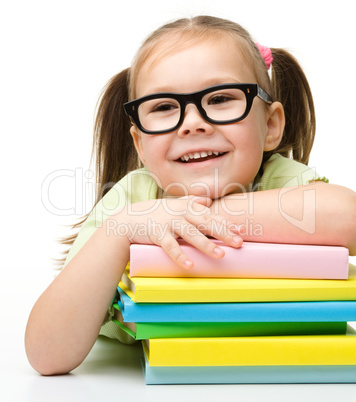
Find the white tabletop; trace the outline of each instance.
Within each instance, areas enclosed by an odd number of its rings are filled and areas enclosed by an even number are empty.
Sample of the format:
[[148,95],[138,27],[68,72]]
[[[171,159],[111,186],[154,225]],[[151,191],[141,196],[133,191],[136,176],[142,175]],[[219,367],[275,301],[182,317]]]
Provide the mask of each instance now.
[[140,343],[133,346],[127,346],[111,340],[99,339],[88,357],[82,365],[71,374],[63,376],[43,377],[33,372],[26,362],[24,356],[18,355],[14,363],[7,367],[6,373],[2,373],[2,379],[6,379],[1,387],[1,393],[6,391],[6,401],[23,402],[60,402],[64,401],[87,402],[105,400],[120,400],[120,395],[130,396],[129,401],[167,401],[174,402],[205,401],[217,401],[221,398],[232,401],[238,399],[244,401],[321,401],[354,400],[356,393],[356,385],[351,384],[327,385],[316,384],[304,385],[145,385],[144,378],[140,363],[141,351]]

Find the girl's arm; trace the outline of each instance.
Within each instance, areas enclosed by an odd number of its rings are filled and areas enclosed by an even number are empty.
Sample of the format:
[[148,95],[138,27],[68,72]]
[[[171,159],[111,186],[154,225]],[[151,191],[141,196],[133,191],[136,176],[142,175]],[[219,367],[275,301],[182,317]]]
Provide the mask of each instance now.
[[211,208],[212,212],[221,214],[240,226],[240,232],[244,240],[268,242],[304,244],[335,245],[345,246],[349,249],[350,255],[356,255],[356,193],[347,188],[318,181],[308,185],[240,194],[229,195],[215,201]]
[[175,261],[189,269],[193,264],[182,251],[175,239],[180,236],[213,258],[223,258],[223,251],[204,235],[206,234],[218,238],[228,244],[239,247],[243,241],[235,233],[227,228],[224,217],[214,216],[214,224],[208,207],[195,202],[189,197],[185,199],[171,200],[156,200],[138,203],[122,209],[104,221],[103,226],[97,229],[87,242],[62,271],[40,297],[34,306],[28,321],[25,337],[26,352],[30,363],[40,373],[46,375],[67,373],[77,367],[86,357],[96,340],[120,279],[129,259],[129,247],[131,242],[159,244]]
[[25,337],[25,342],[27,357],[33,368],[43,375],[61,374],[69,372],[80,364],[90,351],[97,337],[128,259],[129,247],[128,240],[123,237],[117,238],[106,235],[106,223],[97,230],[77,254],[60,273],[40,297],[34,306],[29,317]]

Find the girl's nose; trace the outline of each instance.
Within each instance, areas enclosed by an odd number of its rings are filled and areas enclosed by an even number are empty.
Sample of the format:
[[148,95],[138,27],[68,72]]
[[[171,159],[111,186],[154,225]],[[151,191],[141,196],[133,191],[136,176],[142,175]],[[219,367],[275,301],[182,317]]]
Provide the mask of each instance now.
[[196,106],[194,104],[190,104],[186,106],[184,118],[182,125],[178,129],[177,135],[184,136],[190,134],[210,134],[213,132],[213,128],[208,122],[204,120]]

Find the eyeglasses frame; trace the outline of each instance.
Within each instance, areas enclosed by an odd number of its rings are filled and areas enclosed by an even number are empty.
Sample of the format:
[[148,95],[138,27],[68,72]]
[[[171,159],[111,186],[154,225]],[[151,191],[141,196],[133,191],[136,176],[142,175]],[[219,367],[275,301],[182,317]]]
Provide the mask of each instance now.
[[[171,93],[167,92],[151,94],[125,103],[124,106],[125,113],[130,117],[132,122],[144,133],[150,135],[165,134],[174,131],[180,127],[183,122],[185,113],[185,108],[189,103],[193,103],[197,108],[203,119],[212,124],[223,125],[235,123],[240,121],[247,117],[252,107],[253,101],[256,96],[265,102],[269,104],[273,103],[271,96],[256,83],[236,83],[232,84],[223,84],[212,86],[200,91],[189,93]],[[202,98],[210,92],[218,91],[223,89],[240,89],[246,95],[246,108],[244,114],[238,118],[230,120],[218,121],[209,118],[206,113],[201,104]],[[168,130],[152,131],[146,130],[141,124],[138,114],[138,108],[143,102],[159,98],[171,98],[177,101],[180,105],[181,111],[178,123],[172,128]]]

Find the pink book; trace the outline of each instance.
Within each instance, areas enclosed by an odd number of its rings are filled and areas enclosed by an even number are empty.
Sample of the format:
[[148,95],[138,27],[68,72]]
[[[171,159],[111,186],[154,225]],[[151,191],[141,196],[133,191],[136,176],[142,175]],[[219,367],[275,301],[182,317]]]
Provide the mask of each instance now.
[[130,252],[130,277],[209,277],[232,278],[277,278],[322,279],[348,279],[349,260],[349,254],[345,247],[333,246],[297,245],[268,243],[244,242],[241,248],[237,249],[226,245],[219,241],[215,241],[225,252],[225,256],[219,260],[213,259],[189,244],[182,240],[178,240],[187,256],[194,262],[194,267],[188,271],[174,262],[158,245],[132,244]]

